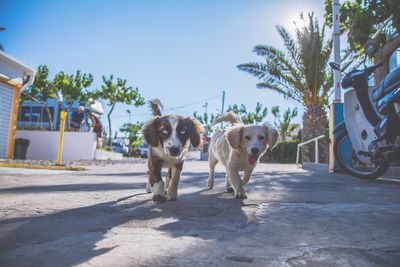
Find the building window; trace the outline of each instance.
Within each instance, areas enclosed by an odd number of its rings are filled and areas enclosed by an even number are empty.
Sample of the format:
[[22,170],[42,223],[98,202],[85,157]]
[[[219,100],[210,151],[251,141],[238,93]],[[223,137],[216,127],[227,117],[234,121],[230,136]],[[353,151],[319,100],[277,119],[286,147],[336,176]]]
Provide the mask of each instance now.
[[24,122],[30,122],[31,118],[31,107],[26,106],[22,106],[21,109],[21,121]]
[[31,116],[31,122],[40,122],[40,120],[42,112],[42,107],[39,107],[35,106],[37,107],[32,107]]

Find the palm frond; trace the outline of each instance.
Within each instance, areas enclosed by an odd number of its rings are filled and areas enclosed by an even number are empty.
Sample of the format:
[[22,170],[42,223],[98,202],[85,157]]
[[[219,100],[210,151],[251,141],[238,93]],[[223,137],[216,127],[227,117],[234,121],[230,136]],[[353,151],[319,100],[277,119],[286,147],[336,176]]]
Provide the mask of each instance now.
[[259,89],[269,89],[278,93],[282,95],[286,99],[291,99],[298,102],[302,102],[302,99],[296,95],[294,95],[292,94],[293,90],[288,90],[288,88],[283,87],[277,84],[271,83],[267,81],[262,82],[258,83],[257,82],[256,87]]
[[332,39],[325,40],[325,25],[320,29],[318,22],[313,13],[309,13],[308,18],[301,17],[302,20],[307,21],[307,25],[296,29],[296,37],[294,40],[285,28],[279,25],[276,28],[284,43],[286,52],[269,45],[258,45],[254,47],[253,52],[265,60],[263,63],[254,62],[238,65],[238,68],[251,74],[260,80],[256,87],[261,88],[268,88],[281,94],[286,98],[290,98],[300,102],[306,105],[314,103],[324,103],[328,93],[333,82],[332,73],[328,66],[329,59],[332,51]]
[[262,63],[251,62],[249,63],[241,64],[237,66],[238,69],[249,73],[256,77],[260,79],[264,78],[268,74],[266,65]]
[[299,57],[299,53],[298,46],[297,48],[295,42],[287,31],[283,26],[279,25],[277,25],[276,28],[278,32],[282,38],[284,42],[284,44],[289,53],[291,57],[292,63],[295,63],[298,68]]
[[274,47],[269,45],[258,45],[253,48],[253,53],[254,51],[257,55],[266,57],[270,58],[274,58],[285,57],[285,53]]

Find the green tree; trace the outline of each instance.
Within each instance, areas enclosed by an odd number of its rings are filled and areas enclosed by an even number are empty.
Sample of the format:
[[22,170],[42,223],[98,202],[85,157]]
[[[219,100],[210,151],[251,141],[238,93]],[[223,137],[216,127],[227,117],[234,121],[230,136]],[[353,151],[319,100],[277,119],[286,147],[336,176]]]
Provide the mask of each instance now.
[[[54,83],[57,88],[63,97],[63,102],[59,101],[59,105],[61,108],[62,103],[66,103],[66,110],[70,111],[75,101],[77,101],[81,104],[85,105],[89,98],[92,97],[92,92],[89,91],[88,88],[93,82],[93,78],[92,74],[83,73],[79,70],[74,74],[69,75],[61,71],[55,75],[54,79]],[[67,129],[71,128],[70,127],[70,117],[67,118]]]
[[56,97],[57,90],[53,82],[48,79],[49,71],[48,67],[45,65],[40,65],[35,75],[34,81],[32,85],[29,89],[23,91],[21,95],[21,102],[28,101],[33,101],[38,102],[44,104],[44,107],[49,120],[49,128],[51,132],[53,129],[52,115],[49,108],[48,104],[48,100]]
[[[270,45],[258,45],[252,50],[258,55],[264,58],[266,62],[255,62],[237,65],[239,69],[249,73],[260,80],[256,88],[267,89],[277,92],[282,95],[287,99],[292,99],[304,105],[305,111],[303,117],[303,129],[302,136],[303,140],[308,140],[325,133],[327,122],[327,116],[325,108],[327,101],[329,92],[333,85],[333,76],[328,64],[332,48],[332,40],[330,39],[325,41],[325,26],[320,29],[318,21],[314,17],[313,13],[309,13],[307,23],[301,13],[300,19],[306,22],[307,25],[296,29],[296,39],[293,39],[284,27],[278,25],[276,28],[284,42],[286,52],[280,50]],[[328,145],[325,140],[320,143],[320,162],[327,162],[328,156]],[[312,156],[311,148],[303,148],[304,161],[310,161]]]
[[67,110],[70,110],[74,102],[77,101],[80,103],[86,103],[89,98],[93,96],[93,93],[89,91],[88,87],[90,87],[93,81],[93,77],[92,74],[83,73],[79,70],[74,74],[69,75],[61,71],[55,76],[54,81],[55,86],[60,90],[64,101],[67,105]]
[[215,116],[214,114],[210,114],[210,116],[206,111],[203,115],[199,115],[197,112],[193,112],[193,117],[199,121],[202,124],[205,131],[204,134],[206,134],[208,136],[212,134],[213,130],[210,126],[210,125],[215,118]]
[[96,90],[94,94],[95,98],[99,97],[105,100],[110,107],[110,109],[107,115],[108,119],[108,133],[109,138],[108,141],[108,145],[111,145],[112,134],[111,115],[117,103],[123,103],[129,105],[133,104],[136,107],[140,106],[145,104],[144,98],[140,94],[138,88],[134,88],[127,85],[127,80],[118,78],[114,84],[114,76],[110,74],[110,77],[102,76],[103,84],[100,90]]
[[257,101],[256,107],[254,112],[247,111],[247,108],[242,104],[241,103],[240,107],[236,104],[228,106],[227,112],[233,112],[237,114],[241,117],[243,123],[247,125],[248,124],[254,124],[262,122],[267,115],[268,109],[258,102]]
[[297,108],[292,109],[292,111],[289,107],[283,114],[283,119],[282,116],[281,117],[279,106],[276,106],[272,107],[271,112],[275,118],[274,123],[280,134],[283,142],[287,141],[287,137],[290,136],[297,127],[297,125],[293,124],[291,124],[292,119],[296,117],[297,115]]
[[119,131],[125,134],[125,138],[128,138],[129,142],[129,147],[130,151],[135,150],[139,147],[139,145],[143,143],[144,141],[141,135],[140,136],[140,132],[144,124],[145,123],[141,123],[137,122],[136,124],[130,123],[126,123],[122,125],[119,129]]
[[[374,0],[346,0],[341,2],[340,9],[341,31],[347,33],[350,49],[360,55],[364,55],[364,47],[367,42],[382,24],[387,19],[392,15],[391,27],[388,27],[376,38],[379,48],[373,57],[374,64],[383,63],[385,64],[376,70],[375,75],[376,82],[380,82],[389,71],[389,64],[388,60],[391,54],[396,48],[400,47],[400,35],[398,34],[393,36],[393,31],[400,31],[400,5],[398,0],[382,0],[378,1]],[[332,0],[325,0],[326,19],[327,25],[332,26]]]

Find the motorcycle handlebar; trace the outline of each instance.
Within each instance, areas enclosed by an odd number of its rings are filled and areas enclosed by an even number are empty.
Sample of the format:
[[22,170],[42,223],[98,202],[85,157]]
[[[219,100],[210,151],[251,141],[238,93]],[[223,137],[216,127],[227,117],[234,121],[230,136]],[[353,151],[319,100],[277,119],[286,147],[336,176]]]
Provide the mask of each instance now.
[[354,82],[354,78],[358,76],[369,76],[375,70],[384,64],[382,63],[381,63],[374,66],[369,67],[362,70],[355,70],[345,75],[345,76],[342,80],[342,88],[346,89],[347,88],[352,87]]
[[378,68],[384,65],[382,64],[384,63],[379,63],[379,64],[369,67],[365,69],[365,72],[369,75]]

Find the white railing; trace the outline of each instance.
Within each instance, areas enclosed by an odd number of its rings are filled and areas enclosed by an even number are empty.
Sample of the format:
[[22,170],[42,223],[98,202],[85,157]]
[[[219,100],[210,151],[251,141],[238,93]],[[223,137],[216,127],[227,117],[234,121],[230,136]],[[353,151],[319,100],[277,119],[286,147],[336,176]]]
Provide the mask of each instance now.
[[325,137],[325,135],[321,135],[319,136],[304,142],[298,144],[297,147],[296,165],[298,166],[299,164],[299,156],[300,148],[305,145],[312,142],[315,142],[315,163],[318,163],[319,157],[318,140],[324,137]]

